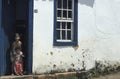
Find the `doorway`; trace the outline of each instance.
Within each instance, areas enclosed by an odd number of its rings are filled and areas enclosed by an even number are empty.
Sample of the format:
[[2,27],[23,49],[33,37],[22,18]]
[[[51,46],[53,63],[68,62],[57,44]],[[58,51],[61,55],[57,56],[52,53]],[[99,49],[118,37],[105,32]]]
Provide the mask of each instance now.
[[21,38],[22,46],[22,50],[25,56],[24,61],[23,59],[24,63],[24,72],[25,74],[29,74],[32,73],[32,44],[33,34],[32,36],[33,28],[33,0],[2,0],[2,20],[0,29],[1,28],[3,29],[2,33],[3,37],[2,36],[3,40],[3,44],[1,46],[3,49],[2,53],[1,51],[0,51],[4,56],[2,60],[4,61],[0,63],[4,64],[3,65],[2,67],[1,65],[2,70],[0,70],[0,75],[6,75],[4,74],[8,75],[11,74],[11,66],[9,53],[11,48],[11,46],[13,42],[15,37],[15,33],[19,33]]

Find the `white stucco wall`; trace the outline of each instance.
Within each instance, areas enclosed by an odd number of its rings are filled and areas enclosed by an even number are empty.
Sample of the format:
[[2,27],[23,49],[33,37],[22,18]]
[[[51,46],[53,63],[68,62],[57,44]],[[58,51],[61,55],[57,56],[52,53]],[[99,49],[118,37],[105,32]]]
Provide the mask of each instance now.
[[120,60],[120,49],[119,51],[120,43],[120,29],[119,31],[120,27],[120,10],[119,12],[120,6],[120,1],[118,0],[96,0],[96,6],[95,4],[96,10],[95,8],[96,17],[95,15],[96,20],[95,25],[96,30],[95,34],[96,38],[96,43],[94,47],[94,52],[95,50],[94,54],[95,60],[106,61],[107,61],[111,64],[114,64],[119,62]]
[[[70,68],[74,68],[78,70],[81,69],[82,69],[82,61],[85,61],[86,69],[88,69],[93,68],[95,64],[95,60],[108,61],[106,60],[113,61],[119,61],[120,59],[120,49],[119,51],[120,43],[120,18],[120,10],[119,12],[120,4],[120,0],[78,0],[78,47],[66,46],[65,47],[53,46],[53,32],[54,24],[53,26],[54,12],[54,0],[35,0],[34,3],[34,9],[38,9],[38,13],[34,13],[34,19],[33,38],[33,73],[40,73],[49,72],[50,70],[61,69],[62,69],[66,70]],[[83,55],[84,53],[85,57],[83,59]]]

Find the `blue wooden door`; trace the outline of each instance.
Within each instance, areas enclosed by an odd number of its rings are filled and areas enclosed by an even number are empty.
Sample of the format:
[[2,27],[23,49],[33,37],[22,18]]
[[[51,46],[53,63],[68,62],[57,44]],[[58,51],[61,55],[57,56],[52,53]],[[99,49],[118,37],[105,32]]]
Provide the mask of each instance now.
[[1,42],[0,47],[1,48],[0,51],[0,57],[1,55],[0,60],[0,75],[2,75],[7,74],[5,73],[11,69],[10,66],[10,55],[9,57],[10,47],[14,37],[14,30],[15,16],[15,6],[14,8],[15,4],[14,6],[15,2],[13,1],[11,1],[11,5],[9,5],[8,0],[0,0],[0,9],[1,7],[0,12],[0,17],[1,15],[0,20],[0,36],[1,40],[0,41]]
[[[1,16],[2,14],[1,13],[2,11],[1,10],[2,10],[2,0],[0,0],[0,46],[2,44],[2,38],[1,37],[2,37],[2,34],[1,34]],[[0,64],[0,74],[1,74],[1,69],[2,68]],[[2,48],[0,47],[0,51],[2,51]],[[1,62],[1,55],[0,55],[0,62]],[[1,53],[0,53],[1,54]]]

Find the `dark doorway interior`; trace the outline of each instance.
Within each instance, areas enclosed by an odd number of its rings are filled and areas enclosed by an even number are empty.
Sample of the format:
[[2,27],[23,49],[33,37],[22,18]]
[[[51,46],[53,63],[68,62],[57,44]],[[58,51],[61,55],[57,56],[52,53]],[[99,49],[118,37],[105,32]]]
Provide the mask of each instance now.
[[4,30],[5,35],[4,36],[4,40],[5,38],[4,43],[5,43],[4,46],[4,51],[6,54],[6,63],[5,67],[6,71],[5,73],[9,75],[10,73],[11,75],[11,67],[10,58],[9,54],[12,43],[14,41],[14,37],[15,33],[19,33],[21,37],[22,45],[22,50],[25,56],[25,57],[23,61],[24,61],[24,70],[26,74],[28,70],[27,68],[28,56],[28,52],[27,54],[28,50],[28,14],[29,16],[28,12],[29,14],[28,1],[30,0],[3,0],[2,3],[3,4],[2,7],[3,7],[2,10],[2,27]]

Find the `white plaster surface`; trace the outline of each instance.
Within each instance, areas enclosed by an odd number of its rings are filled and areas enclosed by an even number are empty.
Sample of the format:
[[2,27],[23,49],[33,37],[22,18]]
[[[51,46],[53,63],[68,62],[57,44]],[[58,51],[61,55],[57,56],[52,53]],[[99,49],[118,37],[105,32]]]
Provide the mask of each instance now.
[[[120,45],[120,0],[92,0],[93,2],[93,6],[89,6],[89,4],[90,0],[84,0],[86,1],[84,4],[83,0],[81,4],[81,0],[78,1],[78,45],[79,45],[75,51],[75,47],[69,46],[65,47],[53,46],[53,32],[54,24],[53,26],[54,20],[54,0],[35,0],[34,3],[34,9],[38,9],[38,13],[34,13],[34,17],[33,46],[33,73],[41,73],[48,72],[51,70],[58,69],[62,69],[66,70],[70,68],[74,68],[78,70],[81,69],[82,69],[82,61],[86,62],[85,63],[85,66],[87,70],[94,67],[95,65],[95,61],[97,60],[106,61],[104,60],[115,61],[119,61],[120,59],[120,49],[119,51]],[[86,56],[84,57],[83,58],[83,53]],[[85,4],[87,1],[87,5]],[[75,64],[74,65],[74,66],[71,65]]]

